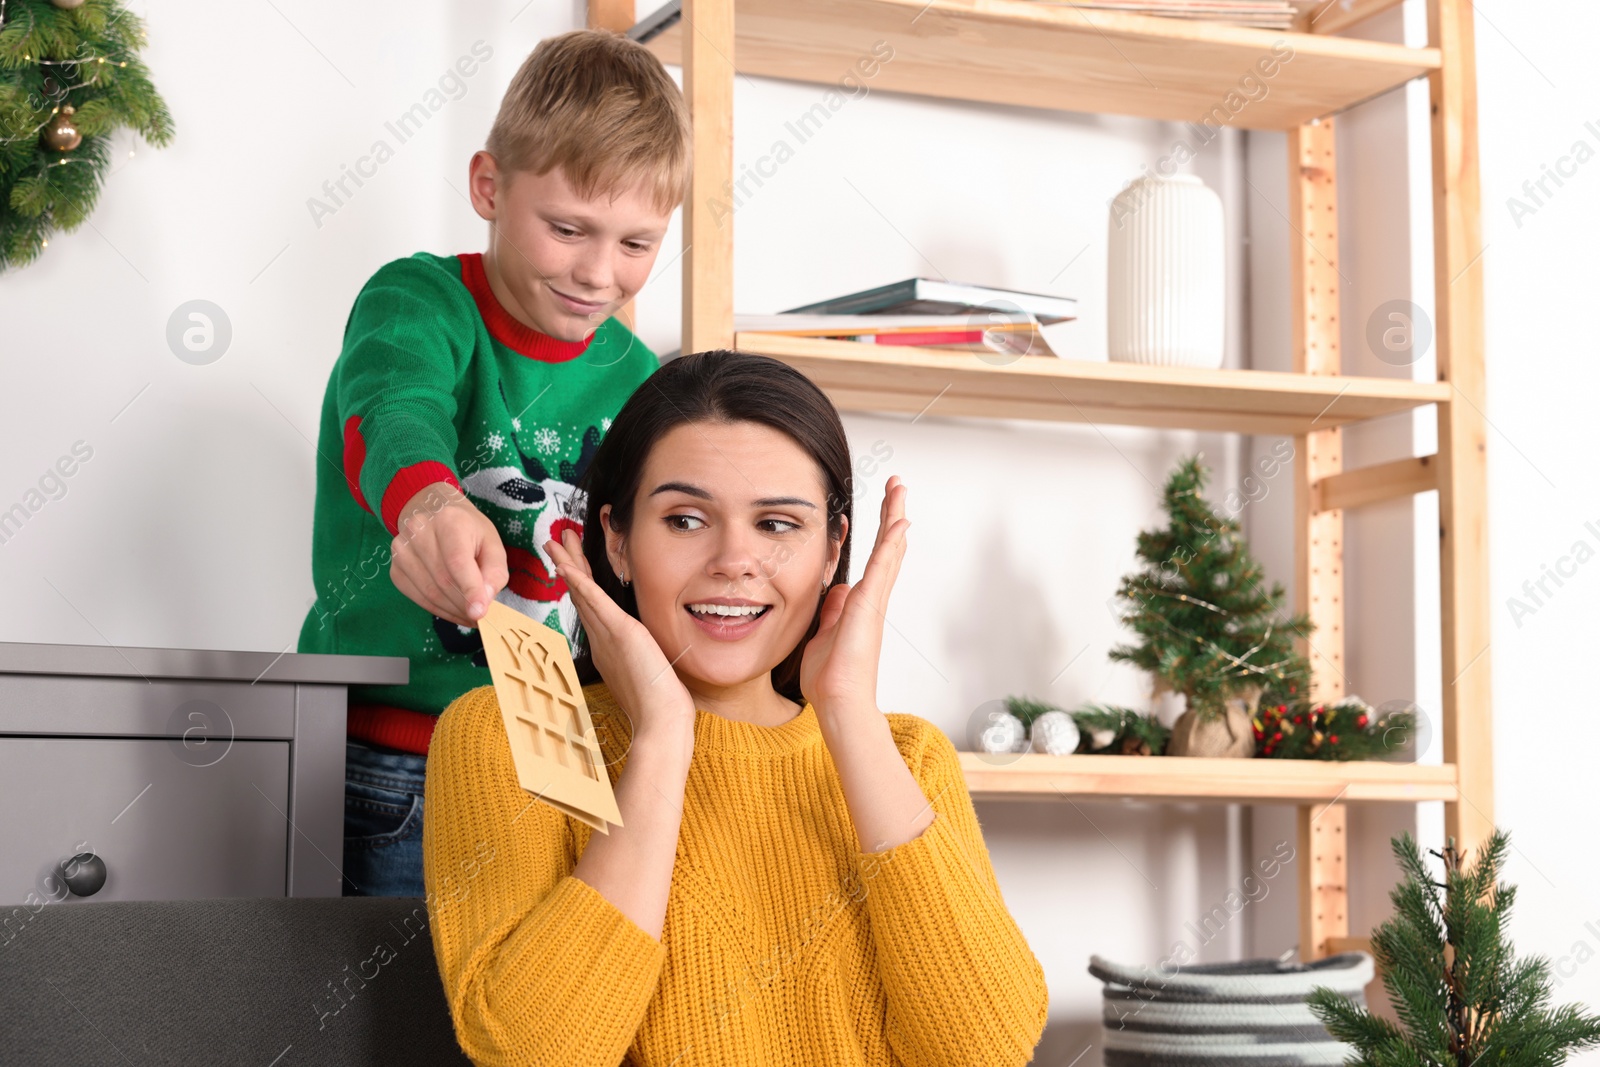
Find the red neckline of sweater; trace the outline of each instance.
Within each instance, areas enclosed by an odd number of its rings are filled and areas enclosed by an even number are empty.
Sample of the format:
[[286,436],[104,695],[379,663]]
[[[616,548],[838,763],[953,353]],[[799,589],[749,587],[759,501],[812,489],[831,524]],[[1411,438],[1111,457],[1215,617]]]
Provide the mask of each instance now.
[[564,341],[524,324],[504,308],[490,287],[482,260],[482,253],[461,253],[456,256],[461,264],[462,282],[471,294],[492,336],[519,354],[546,362],[565,362],[583,355],[594,336],[593,330],[583,341]]

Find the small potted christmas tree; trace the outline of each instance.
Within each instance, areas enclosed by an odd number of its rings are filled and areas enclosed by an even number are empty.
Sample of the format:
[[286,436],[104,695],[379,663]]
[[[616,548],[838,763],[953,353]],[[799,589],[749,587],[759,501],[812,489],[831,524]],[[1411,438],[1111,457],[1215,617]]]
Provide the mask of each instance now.
[[1263,569],[1250,555],[1237,521],[1217,514],[1202,495],[1207,472],[1197,455],[1177,466],[1163,491],[1168,526],[1139,533],[1136,549],[1142,568],[1122,580],[1117,595],[1129,605],[1122,621],[1141,637],[1140,645],[1113,648],[1110,657],[1151,671],[1158,683],[1186,697],[1186,709],[1174,724],[1168,755],[1249,757],[1255,755],[1256,742],[1252,718],[1263,690],[1296,693],[1309,684],[1309,662],[1294,646],[1295,637],[1308,637],[1313,627],[1306,615],[1285,616],[1281,584],[1262,587]]
[[1308,997],[1308,1004],[1333,1037],[1352,1045],[1358,1056],[1345,1062],[1360,1067],[1557,1067],[1569,1052],[1600,1045],[1600,1019],[1572,1005],[1550,1010],[1549,963],[1540,957],[1516,960],[1504,927],[1516,890],[1497,881],[1509,840],[1498,830],[1480,850],[1477,865],[1466,870],[1452,839],[1443,851],[1430,851],[1443,862],[1445,882],[1435,882],[1424,865],[1416,842],[1407,833],[1393,840],[1393,849],[1406,878],[1390,893],[1396,914],[1377,928],[1371,941],[1385,987],[1404,1029],[1369,1013],[1335,990],[1320,987]]

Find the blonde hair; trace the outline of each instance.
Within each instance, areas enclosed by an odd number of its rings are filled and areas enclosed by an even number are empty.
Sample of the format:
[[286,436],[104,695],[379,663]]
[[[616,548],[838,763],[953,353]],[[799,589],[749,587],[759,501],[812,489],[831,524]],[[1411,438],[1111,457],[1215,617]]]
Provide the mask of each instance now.
[[543,39],[523,63],[507,89],[484,146],[502,169],[543,175],[558,165],[576,192],[587,199],[643,184],[664,215],[681,204],[688,191],[692,147],[691,124],[682,93],[655,55],[644,46],[614,31],[581,29]]

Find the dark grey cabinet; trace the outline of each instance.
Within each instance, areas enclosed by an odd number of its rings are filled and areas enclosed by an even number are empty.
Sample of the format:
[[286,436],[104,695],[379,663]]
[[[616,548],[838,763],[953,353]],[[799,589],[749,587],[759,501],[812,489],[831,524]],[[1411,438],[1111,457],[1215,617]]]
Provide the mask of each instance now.
[[406,684],[410,671],[406,658],[8,643],[0,645],[0,943],[38,907],[59,903],[250,896],[338,896],[342,877],[343,791],[347,686],[355,684]]
[[0,737],[0,779],[6,790],[38,801],[24,804],[28,815],[11,822],[0,859],[0,901],[25,903],[28,893],[64,895],[63,886],[76,872],[57,875],[61,858],[87,853],[97,856],[106,879],[87,900],[145,900],[237,896],[284,896],[287,872],[289,743],[282,741],[234,741],[216,764],[186,763],[167,740],[147,739]]

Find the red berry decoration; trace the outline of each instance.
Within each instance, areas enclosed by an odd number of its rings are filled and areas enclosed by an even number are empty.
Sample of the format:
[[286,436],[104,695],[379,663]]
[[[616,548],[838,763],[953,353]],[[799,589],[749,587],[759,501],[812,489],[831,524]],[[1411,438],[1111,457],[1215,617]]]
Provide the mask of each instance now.
[[1327,739],[1330,744],[1337,744],[1339,739],[1337,735],[1329,734]]

